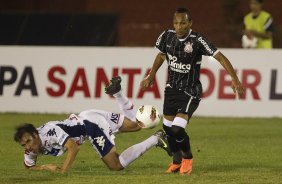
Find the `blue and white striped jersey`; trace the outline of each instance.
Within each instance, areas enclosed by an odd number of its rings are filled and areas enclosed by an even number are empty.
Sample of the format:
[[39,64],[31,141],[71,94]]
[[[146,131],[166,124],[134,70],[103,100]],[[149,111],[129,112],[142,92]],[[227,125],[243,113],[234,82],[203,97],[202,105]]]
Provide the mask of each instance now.
[[[65,152],[64,145],[68,139],[69,138],[71,137],[77,144],[82,144],[84,141],[86,133],[84,124],[82,120],[76,116],[71,114],[70,118],[62,121],[51,121],[37,128],[42,144],[42,154],[46,155],[59,156],[63,154]],[[25,165],[29,167],[35,165],[36,161],[37,155],[31,152],[25,152],[24,158],[25,160]]]
[[[69,118],[62,121],[51,121],[37,128],[42,144],[42,150],[41,154],[45,155],[58,156],[62,155],[66,151],[64,147],[65,144],[69,138],[73,139],[79,146],[84,143],[86,139],[90,140],[93,147],[101,157],[105,155],[111,149],[114,144],[114,137],[113,132],[117,132],[122,125],[124,117],[123,115],[113,113],[99,110],[91,110],[84,111],[77,115],[71,114]],[[34,153],[26,151],[24,155],[24,162],[27,167],[30,167],[36,165],[36,160],[38,155]]]

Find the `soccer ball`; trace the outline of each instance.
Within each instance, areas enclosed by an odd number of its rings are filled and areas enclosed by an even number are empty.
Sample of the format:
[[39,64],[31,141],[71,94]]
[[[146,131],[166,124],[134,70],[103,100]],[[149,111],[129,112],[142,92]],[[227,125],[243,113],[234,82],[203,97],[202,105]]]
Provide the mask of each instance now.
[[142,128],[148,129],[156,127],[159,123],[160,121],[160,117],[159,112],[157,108],[151,105],[143,105],[139,107],[136,114],[136,118],[138,125]]

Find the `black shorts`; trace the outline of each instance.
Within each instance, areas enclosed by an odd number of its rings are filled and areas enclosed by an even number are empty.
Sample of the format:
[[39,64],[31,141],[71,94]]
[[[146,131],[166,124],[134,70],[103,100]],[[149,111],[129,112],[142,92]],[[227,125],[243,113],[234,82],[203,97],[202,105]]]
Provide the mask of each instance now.
[[163,109],[163,114],[165,115],[172,116],[176,116],[177,113],[187,114],[189,119],[190,119],[195,111],[198,107],[201,99],[193,97],[187,94],[183,91],[169,87],[166,87],[165,89],[165,93]]

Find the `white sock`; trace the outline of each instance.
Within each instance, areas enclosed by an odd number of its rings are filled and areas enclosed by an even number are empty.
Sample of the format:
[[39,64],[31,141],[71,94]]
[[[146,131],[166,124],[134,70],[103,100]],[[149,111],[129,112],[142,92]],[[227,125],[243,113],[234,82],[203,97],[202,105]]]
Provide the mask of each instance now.
[[120,154],[119,159],[121,164],[124,168],[126,167],[132,162],[138,158],[142,155],[148,150],[152,147],[158,144],[158,140],[157,136],[153,135],[152,136],[140,143],[134,145],[128,148]]
[[122,92],[122,90],[118,92],[113,95],[116,99],[118,103],[120,108],[125,116],[131,120],[134,121],[136,120],[135,115],[136,117],[136,111],[134,107],[134,105]]

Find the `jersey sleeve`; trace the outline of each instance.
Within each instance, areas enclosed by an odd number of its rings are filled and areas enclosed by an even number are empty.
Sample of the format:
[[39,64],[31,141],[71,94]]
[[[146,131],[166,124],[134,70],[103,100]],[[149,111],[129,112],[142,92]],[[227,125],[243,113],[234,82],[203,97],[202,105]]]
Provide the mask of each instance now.
[[24,158],[24,163],[25,167],[31,167],[36,165],[37,156],[38,155],[32,152],[25,151]]
[[155,46],[161,53],[165,54],[166,52],[166,41],[167,31],[165,31],[161,33],[156,42]]
[[273,32],[273,21],[272,17],[269,17],[266,21],[264,25],[264,28],[266,31]]
[[200,35],[197,40],[198,43],[200,48],[201,54],[207,56],[213,56],[217,54],[219,50],[206,38],[204,36]]

